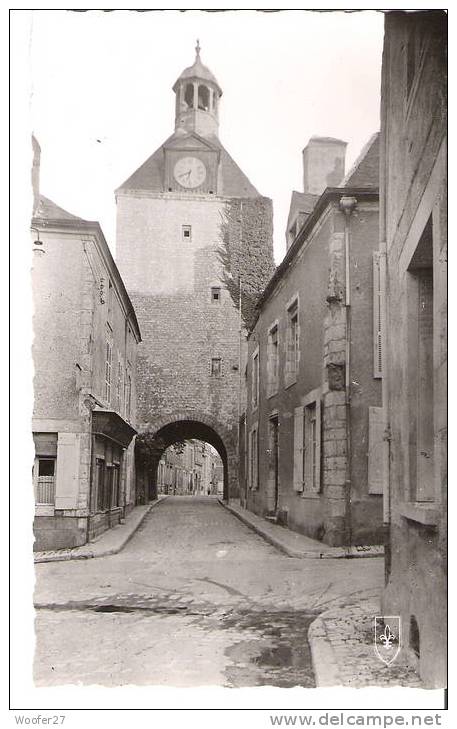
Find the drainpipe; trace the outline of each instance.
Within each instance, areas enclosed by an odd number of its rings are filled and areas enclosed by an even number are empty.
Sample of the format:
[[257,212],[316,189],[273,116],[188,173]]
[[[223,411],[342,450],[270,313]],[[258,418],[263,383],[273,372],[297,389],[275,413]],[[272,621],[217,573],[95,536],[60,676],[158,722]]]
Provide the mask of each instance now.
[[382,402],[384,425],[383,454],[383,522],[386,529],[390,526],[391,518],[390,460],[391,440],[391,434],[389,412],[389,398],[387,348],[388,342],[387,319],[387,209],[388,183],[388,167],[387,156],[389,131],[388,118],[388,110],[390,106],[390,85],[388,79],[388,74],[383,71],[389,67],[390,62],[389,53],[389,45],[385,43],[383,53],[383,70],[381,81],[381,124],[380,147],[379,232],[380,274],[384,283],[381,301],[381,342]]
[[345,368],[346,422],[346,435],[347,447],[345,489],[346,515],[349,546],[352,546],[352,525],[351,502],[351,466],[352,462],[351,455],[351,382],[350,378],[351,360],[351,303],[350,280],[350,217],[357,204],[357,198],[350,196],[343,196],[340,200],[340,208],[344,214],[345,265],[345,301],[346,323]]
[[[242,279],[239,275],[239,298],[238,307],[239,329],[239,345],[238,368],[239,379],[238,394],[238,456],[240,451],[241,431],[241,405],[242,371]],[[227,499],[227,503],[229,503],[229,489],[228,487]],[[245,498],[243,498],[243,506],[246,507]],[[238,485],[239,483],[239,471],[238,473]],[[239,458],[238,460],[238,469],[239,467]]]
[[86,526],[86,543],[89,543],[90,533],[91,510],[93,490],[94,467],[95,449],[95,437],[93,433],[92,418],[92,413],[91,416],[90,437],[91,447],[89,470],[89,480],[88,503],[87,507],[88,511]]

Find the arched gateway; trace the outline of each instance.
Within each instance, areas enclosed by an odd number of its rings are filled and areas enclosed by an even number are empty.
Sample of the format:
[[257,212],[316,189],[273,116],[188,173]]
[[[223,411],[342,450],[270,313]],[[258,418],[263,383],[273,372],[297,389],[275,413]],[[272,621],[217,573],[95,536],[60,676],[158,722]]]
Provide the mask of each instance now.
[[240,380],[244,380],[244,372],[240,372],[242,332],[257,296],[264,288],[273,270],[271,200],[260,195],[224,148],[218,137],[219,106],[222,90],[213,74],[201,61],[198,44],[194,64],[182,72],[173,87],[176,97],[175,132],[116,191],[117,213],[117,262],[138,319],[142,340],[138,349],[136,379],[137,406],[136,471],[137,501],[154,497],[157,463],[164,450],[175,441],[193,438],[206,441],[218,450],[225,467],[225,497],[236,497],[238,493],[236,476],[237,444],[240,404]]
[[137,438],[136,459],[137,499],[140,502],[157,498],[157,469],[159,461],[167,448],[178,441],[195,439],[207,442],[215,448],[222,460],[224,472],[224,491],[223,498],[228,501],[229,495],[235,495],[237,490],[237,454],[236,439],[231,431],[210,414],[189,410],[162,417],[145,427]]

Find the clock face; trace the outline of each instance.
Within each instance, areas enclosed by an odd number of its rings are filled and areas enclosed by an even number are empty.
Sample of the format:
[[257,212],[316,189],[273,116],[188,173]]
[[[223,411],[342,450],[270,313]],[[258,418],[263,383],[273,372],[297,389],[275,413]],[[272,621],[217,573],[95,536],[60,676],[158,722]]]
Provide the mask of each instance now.
[[206,177],[206,168],[204,164],[200,159],[193,157],[183,157],[177,161],[174,167],[174,178],[182,187],[192,189],[201,185],[204,181]]

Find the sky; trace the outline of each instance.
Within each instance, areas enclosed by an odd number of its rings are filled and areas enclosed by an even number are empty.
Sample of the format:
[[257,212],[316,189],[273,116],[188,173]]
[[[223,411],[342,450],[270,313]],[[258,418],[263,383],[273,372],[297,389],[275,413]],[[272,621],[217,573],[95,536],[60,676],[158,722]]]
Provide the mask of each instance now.
[[191,11],[95,11],[83,12],[35,10],[32,14],[29,49],[30,85],[30,125],[41,146],[41,192],[62,207],[83,218],[100,222],[110,247],[115,254],[115,191],[174,131],[174,94],[171,87],[184,68],[194,63],[196,39],[200,40],[202,62],[212,70],[223,91],[220,112],[220,140],[260,193],[274,200],[274,245],[276,264],[285,254],[285,230],[292,189],[302,190],[302,149],[312,135],[333,136],[348,141],[346,166],[348,170],[371,135],[379,129],[380,81],[383,29],[383,14],[372,10],[357,12],[282,11],[268,12],[242,10],[219,12]]

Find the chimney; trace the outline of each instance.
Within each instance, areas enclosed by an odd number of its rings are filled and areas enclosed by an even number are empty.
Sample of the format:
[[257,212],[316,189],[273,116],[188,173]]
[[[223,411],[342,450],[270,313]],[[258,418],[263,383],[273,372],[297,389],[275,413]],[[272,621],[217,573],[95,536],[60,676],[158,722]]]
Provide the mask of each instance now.
[[40,187],[40,165],[41,149],[39,144],[35,137],[32,134],[33,161],[32,170],[32,180],[33,202],[33,214],[35,214],[38,208],[39,203]]
[[321,137],[313,136],[309,141],[303,152],[303,174],[304,192],[319,195],[328,187],[338,187],[344,178],[345,166],[345,156],[347,143],[341,140],[329,137]]

